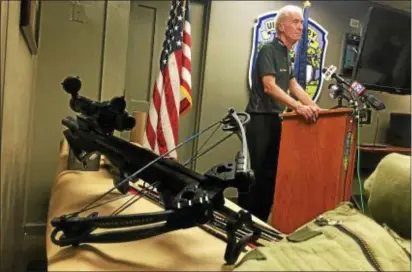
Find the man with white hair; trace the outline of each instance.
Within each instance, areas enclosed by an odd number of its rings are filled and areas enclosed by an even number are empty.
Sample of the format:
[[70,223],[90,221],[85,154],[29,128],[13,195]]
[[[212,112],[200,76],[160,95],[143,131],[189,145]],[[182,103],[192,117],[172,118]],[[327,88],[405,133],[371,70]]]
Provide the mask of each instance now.
[[[255,182],[248,193],[239,193],[238,204],[262,220],[267,221],[273,201],[281,131],[281,114],[286,106],[310,122],[317,119],[320,109],[296,81],[290,59],[289,52],[294,44],[301,38],[303,27],[303,14],[302,9],[296,6],[287,5],[280,10],[275,18],[276,36],[272,42],[263,45],[257,56],[252,76],[252,87],[248,104],[245,110],[250,114],[251,119],[246,128],[246,133],[252,168],[255,174]],[[287,94],[287,89],[298,99],[300,103]]]

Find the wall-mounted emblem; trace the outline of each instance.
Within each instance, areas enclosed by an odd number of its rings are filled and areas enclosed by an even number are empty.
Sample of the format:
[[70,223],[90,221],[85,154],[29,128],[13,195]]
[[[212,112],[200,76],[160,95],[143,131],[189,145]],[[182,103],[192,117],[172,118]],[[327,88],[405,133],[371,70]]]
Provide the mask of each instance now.
[[[320,96],[323,83],[322,74],[322,70],[324,66],[324,61],[328,44],[327,35],[328,37],[328,32],[319,24],[315,21],[309,18],[307,54],[306,91],[315,102]],[[252,83],[251,76],[257,54],[262,46],[266,43],[270,42],[276,37],[275,24],[275,18],[278,12],[274,11],[260,15],[257,20],[253,30],[252,50],[250,57],[248,80],[250,89]],[[293,61],[294,59],[295,53],[297,42],[290,54]]]

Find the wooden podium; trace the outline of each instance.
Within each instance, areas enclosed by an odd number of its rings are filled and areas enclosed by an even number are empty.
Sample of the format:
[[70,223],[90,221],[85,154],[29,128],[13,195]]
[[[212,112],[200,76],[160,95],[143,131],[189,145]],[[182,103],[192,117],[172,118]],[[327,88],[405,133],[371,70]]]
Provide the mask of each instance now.
[[341,201],[349,201],[351,196],[355,157],[357,128],[354,116],[354,110],[350,108],[342,108],[331,110],[322,110],[316,123],[307,123],[302,117],[292,113],[283,114],[282,132],[278,165],[275,196],[272,208],[271,224],[280,231],[287,234],[292,232],[302,225],[310,221],[323,212],[335,208]]

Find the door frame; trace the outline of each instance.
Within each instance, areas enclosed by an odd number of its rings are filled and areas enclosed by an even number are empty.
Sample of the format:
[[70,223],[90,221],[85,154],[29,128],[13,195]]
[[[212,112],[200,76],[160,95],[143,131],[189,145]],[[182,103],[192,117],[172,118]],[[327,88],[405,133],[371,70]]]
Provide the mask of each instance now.
[[[194,132],[197,133],[202,129],[200,126],[201,121],[202,105],[204,90],[204,81],[206,62],[207,50],[209,31],[210,20],[211,10],[212,1],[200,0],[192,0],[192,2],[200,3],[204,5],[203,28],[202,44],[203,44],[202,48],[201,57],[200,69],[199,88],[199,93],[195,102],[196,109],[195,110],[195,123]],[[198,137],[194,139],[191,154],[192,158],[196,154],[199,144],[199,139]],[[195,170],[196,169],[197,159],[195,159],[191,164],[190,169]]]

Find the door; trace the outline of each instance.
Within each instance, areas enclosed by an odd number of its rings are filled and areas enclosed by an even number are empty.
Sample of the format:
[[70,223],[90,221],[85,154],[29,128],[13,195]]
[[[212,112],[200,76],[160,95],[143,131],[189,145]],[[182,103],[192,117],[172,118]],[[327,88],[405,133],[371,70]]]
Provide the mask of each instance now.
[[[125,85],[125,96],[127,100],[129,112],[138,111],[148,112],[154,84],[159,72],[159,62],[163,41],[171,4],[171,1],[131,1],[129,25],[128,43]],[[179,142],[183,141],[195,133],[195,125],[197,116],[199,111],[200,85],[200,79],[203,69],[202,58],[204,30],[204,21],[206,14],[206,8],[205,4],[197,1],[191,1],[191,26],[192,46],[191,50],[192,64],[192,92],[193,106],[191,111],[180,118],[179,135]],[[191,142],[178,149],[178,159],[182,163],[192,156],[193,142]]]

